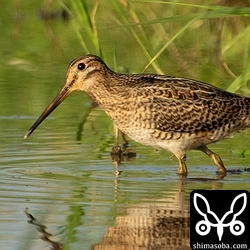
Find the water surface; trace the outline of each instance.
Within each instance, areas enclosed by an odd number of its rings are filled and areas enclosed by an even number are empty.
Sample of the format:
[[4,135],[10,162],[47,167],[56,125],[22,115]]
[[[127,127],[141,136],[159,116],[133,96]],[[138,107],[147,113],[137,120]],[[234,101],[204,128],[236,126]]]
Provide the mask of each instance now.
[[25,133],[47,105],[54,97],[64,83],[66,68],[71,60],[82,53],[82,49],[69,22],[59,21],[44,22],[39,16],[40,3],[18,6],[6,3],[1,10],[5,25],[1,22],[1,32],[9,35],[1,38],[0,101],[0,177],[0,245],[3,250],[55,249],[189,249],[189,193],[195,189],[249,189],[250,172],[243,169],[250,167],[249,130],[236,135],[234,139],[221,142],[209,147],[223,157],[226,167],[231,170],[239,170],[223,179],[217,179],[216,168],[208,157],[199,152],[189,152],[187,161],[189,172],[188,178],[180,178],[177,174],[177,159],[170,159],[169,153],[140,145],[129,139],[129,147],[137,153],[135,160],[123,158],[117,166],[110,153],[114,144],[112,123],[101,109],[92,107],[91,99],[84,93],[74,93],[36,130],[28,140],[22,139]]

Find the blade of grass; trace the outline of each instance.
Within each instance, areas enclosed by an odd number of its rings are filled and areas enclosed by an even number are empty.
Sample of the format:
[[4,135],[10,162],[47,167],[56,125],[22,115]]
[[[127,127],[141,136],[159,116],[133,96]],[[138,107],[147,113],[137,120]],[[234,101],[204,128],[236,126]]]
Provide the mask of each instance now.
[[96,25],[96,15],[99,3],[98,0],[95,0],[94,3],[93,7],[91,11],[89,9],[89,4],[84,0],[74,0],[73,2],[72,0],[72,5],[73,11],[70,10],[62,3],[63,6],[73,18],[74,20],[73,24],[72,24],[75,30],[75,32],[79,40],[81,45],[86,53],[90,53],[90,48],[85,41],[86,40],[88,39],[93,46],[97,54],[103,57],[102,49],[100,44],[97,26]]
[[195,7],[203,9],[212,10],[216,10],[220,8],[224,8],[222,6],[214,5],[205,5],[189,3],[173,2],[164,1],[146,0],[135,0],[134,3],[138,2],[139,3],[149,3],[160,4],[177,5],[187,7]]
[[[151,60],[152,58],[149,51],[145,45],[145,40],[146,35],[144,35],[144,43],[143,40],[141,37],[140,38],[133,26],[131,26],[129,21],[125,14],[124,10],[121,7],[116,0],[113,1],[115,7],[123,21],[127,26],[126,26],[132,35],[144,54],[148,60]],[[163,72],[160,68],[158,64],[155,61],[154,63],[153,61],[152,66],[157,73],[162,74],[163,74]],[[130,8],[130,12],[132,11]],[[135,15],[135,13],[132,14]]]
[[195,22],[199,19],[200,19],[200,16],[199,16],[195,18],[182,27],[166,44],[161,48],[149,62],[146,66],[145,65],[144,71],[158,58],[171,43],[178,37],[182,34],[183,34],[185,30],[186,30]]
[[237,44],[239,41],[239,40],[243,38],[243,37],[248,35],[249,37],[250,31],[250,26],[247,27],[241,32],[239,34],[229,41],[229,43],[225,46],[224,47],[222,51],[222,55],[223,54],[233,46]]
[[227,89],[227,91],[232,92],[236,92],[238,90],[249,81],[250,77],[249,63],[249,59],[250,47],[246,47],[243,60],[243,73],[234,80]]

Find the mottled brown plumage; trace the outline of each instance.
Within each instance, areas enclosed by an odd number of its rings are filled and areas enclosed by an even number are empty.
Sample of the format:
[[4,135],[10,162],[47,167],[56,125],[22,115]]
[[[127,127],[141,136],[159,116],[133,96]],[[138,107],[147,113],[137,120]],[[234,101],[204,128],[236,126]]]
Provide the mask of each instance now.
[[87,92],[106,112],[121,131],[136,141],[143,144],[163,148],[173,153],[179,159],[179,174],[187,174],[187,168],[185,162],[185,151],[195,149],[202,151],[212,158],[215,163],[218,167],[219,172],[224,174],[226,170],[220,157],[208,149],[206,145],[226,138],[250,126],[250,98],[230,93],[205,83],[194,80],[176,77],[171,77],[163,75],[143,74],[119,74],[110,70],[99,57],[92,55],[86,55],[72,61],[68,69],[66,80],[66,84],[57,96],[41,115],[25,136],[26,139],[46,117],[72,92],[78,90]]

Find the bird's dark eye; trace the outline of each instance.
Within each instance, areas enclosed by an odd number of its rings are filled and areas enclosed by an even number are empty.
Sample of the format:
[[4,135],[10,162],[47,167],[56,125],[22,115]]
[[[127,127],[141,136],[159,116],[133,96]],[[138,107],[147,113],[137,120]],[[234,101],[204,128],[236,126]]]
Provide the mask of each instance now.
[[80,70],[84,70],[85,68],[85,64],[83,63],[79,63],[78,66],[79,71]]

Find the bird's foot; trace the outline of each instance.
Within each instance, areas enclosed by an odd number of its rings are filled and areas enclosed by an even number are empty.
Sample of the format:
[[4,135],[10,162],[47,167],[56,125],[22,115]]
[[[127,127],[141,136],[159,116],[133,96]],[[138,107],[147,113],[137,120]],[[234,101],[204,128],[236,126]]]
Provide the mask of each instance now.
[[127,143],[124,143],[124,144],[116,146],[112,148],[111,154],[113,161],[117,162],[119,163],[125,159],[126,160],[131,160],[135,159],[136,155],[136,153],[133,149],[129,148]]

